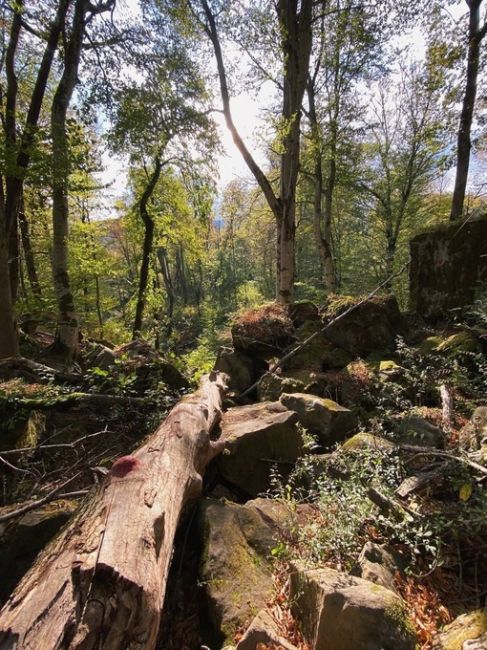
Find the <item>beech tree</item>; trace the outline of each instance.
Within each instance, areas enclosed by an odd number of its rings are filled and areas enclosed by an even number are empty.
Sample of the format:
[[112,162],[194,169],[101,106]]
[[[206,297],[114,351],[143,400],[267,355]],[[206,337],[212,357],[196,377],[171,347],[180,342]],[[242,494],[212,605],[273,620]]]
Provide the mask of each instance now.
[[139,216],[144,226],[144,238],[139,276],[136,309],[132,333],[134,339],[140,336],[145,308],[150,260],[153,252],[155,225],[150,206],[151,200],[164,168],[171,165],[182,168],[196,164],[199,146],[209,160],[215,142],[214,127],[208,115],[204,85],[193,64],[180,48],[172,48],[146,68],[142,83],[127,85],[118,91],[118,101],[114,117],[115,125],[111,135],[111,142],[115,150],[122,152],[128,150],[132,164],[144,167],[145,182],[137,202]]
[[[30,7],[29,16],[33,18],[33,25],[25,17],[25,0],[20,0],[8,8],[10,14],[10,32],[3,62],[6,88],[2,96],[3,154],[5,165],[0,179],[2,187],[0,198],[0,299],[3,306],[0,321],[0,357],[18,354],[18,347],[14,311],[18,288],[19,274],[19,250],[18,221],[25,175],[31,159],[39,118],[58,41],[70,4],[70,0],[60,0],[50,7],[50,20],[46,31],[37,24],[38,19],[44,26],[46,21],[45,11],[48,7],[44,8],[43,17],[36,8]],[[40,41],[43,51],[40,55],[40,61],[30,95],[24,125],[20,128],[18,122],[18,79],[17,62],[19,43],[25,31]]]
[[[389,278],[394,272],[397,248],[400,240],[414,216],[418,213],[423,198],[427,192],[432,180],[444,161],[446,131],[444,110],[441,101],[441,88],[438,84],[438,77],[425,67],[413,63],[402,67],[400,78],[396,81],[382,82],[375,90],[376,98],[372,100],[373,121],[363,146],[367,162],[359,184],[369,198],[369,202],[384,243],[383,256],[383,278]],[[392,291],[392,282],[386,286]]]
[[481,20],[481,10],[484,0],[465,0],[468,7],[468,36],[465,87],[463,98],[457,138],[456,171],[451,210],[450,220],[454,221],[462,217],[470,162],[470,155],[472,146],[471,139],[471,131],[477,92],[477,82],[480,62],[481,44],[487,33],[487,12]]
[[367,7],[358,6],[351,0],[328,3],[326,9],[315,22],[313,33],[314,44],[307,89],[308,108],[304,109],[309,125],[307,136],[307,155],[303,165],[305,177],[310,179],[313,189],[313,224],[315,239],[323,270],[323,281],[326,292],[334,292],[337,288],[337,276],[335,265],[336,252],[333,240],[334,201],[337,187],[347,176],[346,168],[353,165],[351,158],[351,143],[354,139],[357,121],[364,109],[357,98],[358,84],[380,68],[382,40],[385,36],[384,23],[379,30],[377,7],[373,4]]
[[[277,262],[276,299],[285,304],[292,303],[294,298],[296,209],[296,187],[298,178],[300,155],[300,130],[303,98],[306,88],[312,41],[313,1],[309,0],[298,2],[294,0],[278,0],[274,6],[282,68],[280,84],[281,90],[281,119],[279,139],[280,176],[278,190],[258,164],[236,127],[231,110],[229,86],[218,21],[219,7],[213,6],[206,0],[186,3],[192,14],[203,29],[212,44],[217,66],[222,104],[226,124],[238,149],[264,195],[276,221],[277,241]],[[265,12],[267,6],[256,7]]]

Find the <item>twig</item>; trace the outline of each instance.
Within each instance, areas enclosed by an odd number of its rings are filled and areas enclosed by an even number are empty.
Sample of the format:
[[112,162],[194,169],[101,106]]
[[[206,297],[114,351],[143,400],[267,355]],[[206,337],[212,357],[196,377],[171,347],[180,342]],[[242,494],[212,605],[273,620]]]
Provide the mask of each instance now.
[[83,472],[79,472],[60,484],[45,496],[37,500],[10,512],[0,515],[0,522],[8,521],[28,512],[50,501],[54,495],[67,485],[80,476]]
[[426,448],[424,447],[405,444],[401,444],[397,446],[404,450],[414,452],[418,455],[447,458],[467,465],[487,476],[487,467],[479,464],[463,456],[456,456],[448,452]]
[[104,430],[83,436],[70,443],[44,444],[32,447],[21,448],[17,449],[5,450],[0,451],[0,454],[5,455],[13,455],[30,451],[47,450],[70,448],[72,449],[85,440],[98,436],[105,433],[113,433],[106,428]]
[[[333,325],[368,301],[373,297],[385,286],[390,283],[392,279],[402,274],[409,265],[409,260],[395,273],[391,275],[377,286],[377,287],[364,298],[324,325],[321,329],[308,336],[304,341],[285,355],[268,369],[267,373],[273,373],[298,352]],[[260,378],[238,396],[237,400],[241,400],[257,387],[260,381]]]

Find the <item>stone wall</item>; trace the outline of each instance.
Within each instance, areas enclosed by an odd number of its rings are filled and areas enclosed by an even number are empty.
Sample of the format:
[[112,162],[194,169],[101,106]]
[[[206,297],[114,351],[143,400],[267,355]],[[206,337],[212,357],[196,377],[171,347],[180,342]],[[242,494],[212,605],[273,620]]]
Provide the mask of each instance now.
[[487,282],[487,215],[461,223],[452,223],[415,237],[410,243],[411,260],[410,275],[410,298],[412,310],[428,319],[437,319],[446,315],[450,310],[472,303],[477,289],[482,282]]

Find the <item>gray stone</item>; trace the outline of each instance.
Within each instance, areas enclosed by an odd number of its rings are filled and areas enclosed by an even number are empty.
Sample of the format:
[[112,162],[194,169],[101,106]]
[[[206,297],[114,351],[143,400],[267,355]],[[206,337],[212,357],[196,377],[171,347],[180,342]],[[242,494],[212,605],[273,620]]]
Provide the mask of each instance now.
[[270,614],[265,610],[261,610],[254,619],[237,646],[236,650],[256,650],[259,644],[264,644],[265,646],[278,647],[283,650],[297,650],[297,648],[282,637],[277,624]]
[[311,433],[317,436],[321,444],[328,446],[344,439],[354,431],[358,423],[356,415],[350,410],[341,406],[332,400],[305,393],[282,394],[280,401],[286,408],[297,413],[301,424]]
[[254,374],[253,365],[251,359],[245,355],[237,352],[230,348],[220,348],[213,370],[222,372],[228,375],[229,379],[228,386],[230,390],[242,392],[252,385],[254,378]]
[[232,643],[237,630],[249,625],[258,612],[265,607],[272,594],[273,587],[270,561],[272,548],[276,545],[278,529],[263,516],[251,503],[244,506],[216,501],[205,500],[202,505],[200,521],[200,527],[203,540],[203,550],[200,571],[200,579],[204,585],[208,603],[209,614],[214,628],[224,635],[226,643]]
[[283,476],[288,475],[297,459],[303,454],[303,443],[301,434],[296,426],[298,418],[295,412],[287,410],[280,402],[265,402],[230,409],[222,416],[220,440],[226,440],[227,448],[217,459],[218,468],[225,479],[251,496],[256,496],[268,490],[270,486],[270,469],[275,463]]
[[357,560],[357,567],[354,573],[357,576],[386,588],[394,592],[397,592],[394,579],[396,574],[401,572],[398,561],[394,555],[382,546],[369,541],[364,546]]
[[275,374],[276,373],[265,373],[260,380],[257,388],[257,392],[259,401],[277,401],[284,392],[300,392],[304,390],[305,386],[304,382],[297,378]]
[[425,318],[434,320],[450,315],[450,310],[471,304],[479,284],[487,279],[487,217],[476,218],[460,223],[451,223],[414,237],[410,243],[411,260],[410,271],[410,301],[412,309]]
[[293,613],[301,620],[305,637],[315,650],[414,650],[416,645],[416,637],[402,602],[398,596],[389,590],[365,580],[328,568],[307,571],[302,565],[295,565],[291,577],[291,598],[293,602]]

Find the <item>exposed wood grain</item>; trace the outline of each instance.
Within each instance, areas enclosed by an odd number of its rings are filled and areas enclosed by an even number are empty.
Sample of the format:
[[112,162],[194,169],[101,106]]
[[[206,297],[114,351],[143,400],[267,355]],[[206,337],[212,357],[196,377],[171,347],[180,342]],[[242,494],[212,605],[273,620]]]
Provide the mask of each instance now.
[[0,649],[47,650],[63,649],[104,650],[127,649],[150,650],[155,646],[176,529],[184,505],[201,492],[202,474],[207,464],[222,448],[222,443],[210,443],[210,431],[220,418],[225,376],[215,373],[203,380],[200,390],[178,403],[154,434],[133,455],[120,458],[114,464],[104,482],[88,496],[69,525],[44,551],[14,592],[0,614]]

